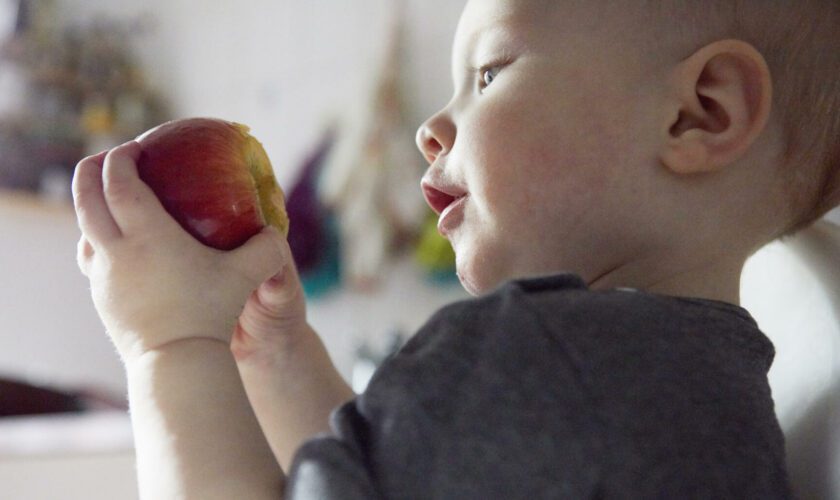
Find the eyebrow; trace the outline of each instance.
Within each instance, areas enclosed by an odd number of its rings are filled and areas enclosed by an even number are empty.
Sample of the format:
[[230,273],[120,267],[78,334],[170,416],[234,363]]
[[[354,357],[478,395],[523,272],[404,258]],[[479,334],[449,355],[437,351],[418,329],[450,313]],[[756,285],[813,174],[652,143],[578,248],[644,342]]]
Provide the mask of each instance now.
[[[464,45],[464,53],[457,57],[453,57],[452,66],[452,71],[453,83],[457,89],[458,78],[456,68],[460,69],[463,65],[470,72],[474,72],[478,71],[480,65],[474,59],[475,54],[483,41],[493,36],[500,36],[509,41],[513,39],[508,28],[504,22],[506,18],[501,16],[488,22],[472,32]],[[466,63],[462,62],[466,59]]]

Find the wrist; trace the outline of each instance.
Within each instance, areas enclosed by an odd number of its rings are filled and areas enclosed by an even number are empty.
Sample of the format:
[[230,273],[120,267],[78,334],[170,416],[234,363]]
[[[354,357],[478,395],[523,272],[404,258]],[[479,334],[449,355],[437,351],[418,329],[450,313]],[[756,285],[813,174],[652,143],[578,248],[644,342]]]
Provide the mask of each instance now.
[[[135,441],[138,476],[142,498],[258,498],[248,488],[277,492],[282,490],[283,473],[273,456],[245,393],[232,356],[223,342],[201,338],[190,338],[173,342],[145,352],[127,363],[129,405]],[[244,488],[245,493],[233,490]]]
[[[138,367],[153,365],[159,362],[190,363],[188,364],[206,363],[228,350],[228,345],[220,339],[209,337],[194,337],[184,337],[168,341],[153,347],[144,347],[136,346],[128,352],[121,354],[123,362],[129,372]],[[208,358],[208,354],[215,355]]]
[[235,329],[230,349],[236,362],[240,367],[263,368],[271,368],[297,355],[307,342],[307,340],[318,336],[308,322],[304,321],[297,325],[286,327],[265,338],[259,338],[251,335],[239,325]]

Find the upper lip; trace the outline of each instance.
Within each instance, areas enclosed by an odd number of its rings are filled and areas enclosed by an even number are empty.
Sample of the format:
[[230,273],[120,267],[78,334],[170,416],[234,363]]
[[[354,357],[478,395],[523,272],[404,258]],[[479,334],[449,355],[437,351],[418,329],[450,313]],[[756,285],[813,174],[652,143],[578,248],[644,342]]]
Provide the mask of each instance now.
[[467,195],[467,191],[456,184],[427,176],[422,179],[421,185],[424,196],[429,206],[438,214],[442,213],[450,204]]

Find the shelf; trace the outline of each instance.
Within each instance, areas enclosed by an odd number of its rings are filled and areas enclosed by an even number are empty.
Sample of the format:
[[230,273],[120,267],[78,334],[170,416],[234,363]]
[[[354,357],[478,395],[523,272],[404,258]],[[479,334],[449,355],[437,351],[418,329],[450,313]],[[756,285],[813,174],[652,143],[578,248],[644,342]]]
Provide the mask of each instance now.
[[41,215],[75,216],[74,209],[71,201],[52,200],[36,193],[19,190],[0,188],[0,210],[7,212],[22,212],[31,213],[35,212]]

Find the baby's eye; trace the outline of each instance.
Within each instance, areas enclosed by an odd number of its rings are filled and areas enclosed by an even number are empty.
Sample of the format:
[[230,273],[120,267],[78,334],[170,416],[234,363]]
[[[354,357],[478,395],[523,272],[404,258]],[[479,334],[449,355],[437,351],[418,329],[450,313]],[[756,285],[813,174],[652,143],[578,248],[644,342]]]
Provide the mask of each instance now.
[[485,67],[480,70],[480,89],[482,90],[488,86],[494,81],[498,74],[501,69],[501,65],[495,65],[491,66]]

